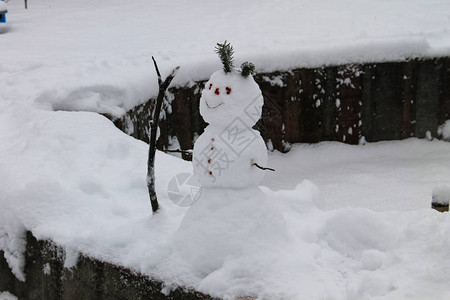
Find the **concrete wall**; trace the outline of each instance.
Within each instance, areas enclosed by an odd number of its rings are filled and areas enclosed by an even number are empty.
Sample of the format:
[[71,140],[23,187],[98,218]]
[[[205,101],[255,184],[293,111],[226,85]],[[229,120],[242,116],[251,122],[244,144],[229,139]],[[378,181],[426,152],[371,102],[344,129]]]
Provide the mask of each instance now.
[[79,257],[75,267],[70,269],[64,268],[65,252],[62,248],[49,241],[37,241],[29,231],[27,235],[26,260],[25,272],[26,276],[26,282],[19,282],[11,272],[4,258],[4,253],[0,250],[0,291],[9,291],[15,295],[21,300],[115,300],[184,299],[188,300],[211,299],[210,297],[194,291],[177,287],[168,296],[162,293],[163,284],[159,281],[133,272],[124,268],[83,256]]
[[[369,142],[384,140],[396,140],[411,137],[423,138],[428,130],[433,137],[437,137],[437,127],[450,117],[450,58],[422,60],[418,59],[401,62],[335,66],[312,69],[298,69],[289,71],[255,75],[255,79],[260,86],[265,100],[262,117],[256,127],[266,141],[271,141],[275,149],[288,152],[290,143],[314,143],[322,141],[338,141],[351,144],[357,144],[363,136]],[[171,111],[162,123],[161,136],[158,147],[162,149],[168,146],[171,136],[176,136],[182,149],[192,149],[195,136],[202,133],[206,125],[199,114],[198,105],[205,80],[190,86],[169,89],[172,94]],[[115,124],[125,132],[147,142],[153,99],[128,112],[123,118],[115,120]]]

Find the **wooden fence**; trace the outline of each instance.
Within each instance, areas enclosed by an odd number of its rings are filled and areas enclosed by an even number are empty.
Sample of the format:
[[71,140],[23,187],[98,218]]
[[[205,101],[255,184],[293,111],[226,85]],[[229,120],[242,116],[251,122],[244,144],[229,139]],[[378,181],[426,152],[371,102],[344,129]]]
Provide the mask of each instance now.
[[[438,137],[438,126],[450,118],[450,57],[431,59],[413,59],[402,62],[380,63],[357,65],[330,66],[312,69],[297,69],[288,71],[258,74],[254,77],[263,92],[264,100],[263,114],[256,127],[271,148],[284,152],[289,151],[291,143],[316,143],[322,141],[338,141],[350,144],[357,144],[364,140],[370,142],[385,140],[397,140],[412,137],[424,138],[427,134],[433,137]],[[200,81],[191,86],[170,88],[170,105],[167,106],[165,119],[161,123],[161,137],[158,145],[159,149],[166,149],[176,136],[182,149],[192,149],[195,138],[202,133],[206,125],[199,113],[199,101],[205,81]],[[153,99],[131,110],[122,118],[114,121],[117,126],[132,136],[147,142]]]

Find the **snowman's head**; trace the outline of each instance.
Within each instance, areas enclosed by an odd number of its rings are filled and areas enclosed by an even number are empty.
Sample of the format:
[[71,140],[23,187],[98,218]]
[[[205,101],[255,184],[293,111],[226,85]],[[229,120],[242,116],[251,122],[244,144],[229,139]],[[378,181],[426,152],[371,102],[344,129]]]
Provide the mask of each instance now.
[[262,112],[263,100],[262,94],[260,88],[254,80],[252,76],[243,76],[238,71],[226,72],[221,70],[214,73],[205,85],[200,101],[200,113],[206,122],[214,126],[228,126],[237,118],[241,119],[239,123],[249,127],[253,127],[260,117]]

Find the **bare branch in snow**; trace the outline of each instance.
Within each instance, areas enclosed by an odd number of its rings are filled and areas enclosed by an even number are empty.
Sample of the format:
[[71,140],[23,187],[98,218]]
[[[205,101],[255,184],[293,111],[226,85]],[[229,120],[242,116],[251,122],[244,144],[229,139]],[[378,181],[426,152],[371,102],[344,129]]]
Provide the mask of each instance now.
[[158,94],[151,124],[149,148],[148,160],[147,181],[147,185],[151,204],[153,213],[157,212],[159,208],[159,204],[157,199],[155,183],[155,178],[154,163],[156,150],[157,132],[161,109],[165,93],[168,87],[175,76],[179,68],[179,66],[175,68],[167,78],[163,81],[158,67],[156,61],[152,55],[152,58],[154,65],[158,78],[159,91]]

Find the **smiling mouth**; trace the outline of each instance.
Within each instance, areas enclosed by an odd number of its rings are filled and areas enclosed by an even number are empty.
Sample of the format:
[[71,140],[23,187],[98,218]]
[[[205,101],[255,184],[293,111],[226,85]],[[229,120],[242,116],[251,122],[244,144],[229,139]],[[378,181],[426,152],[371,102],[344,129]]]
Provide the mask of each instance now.
[[215,106],[210,106],[206,100],[205,101],[205,102],[208,108],[213,109],[214,109],[222,105],[223,104],[225,103],[223,102],[222,102]]

